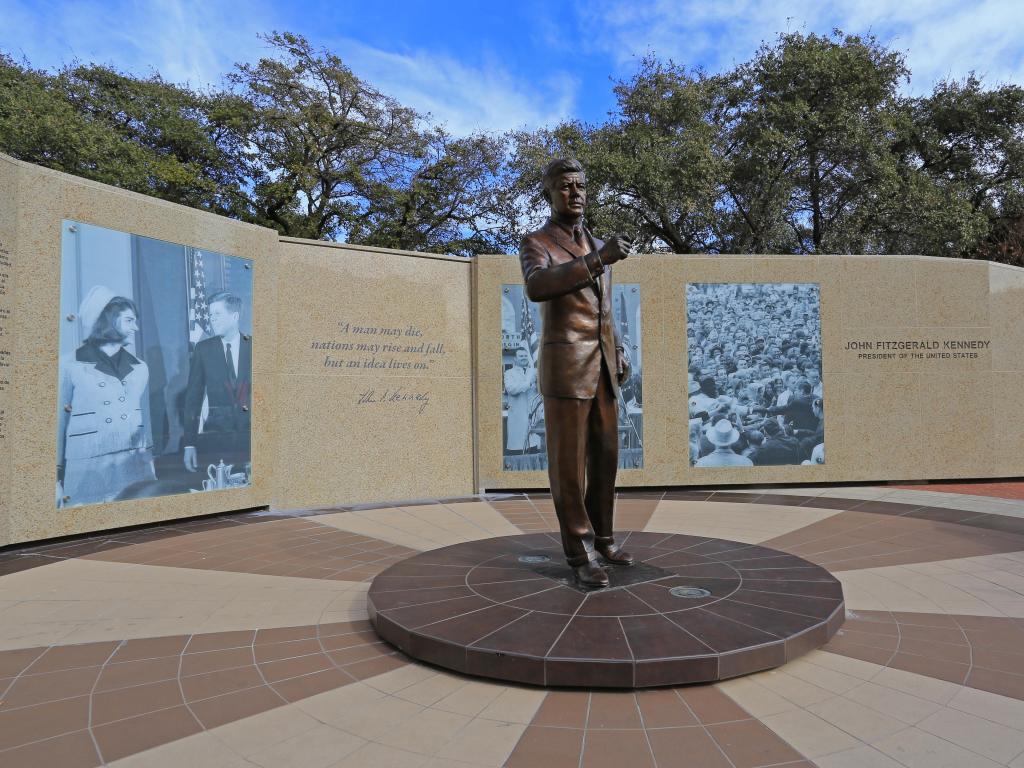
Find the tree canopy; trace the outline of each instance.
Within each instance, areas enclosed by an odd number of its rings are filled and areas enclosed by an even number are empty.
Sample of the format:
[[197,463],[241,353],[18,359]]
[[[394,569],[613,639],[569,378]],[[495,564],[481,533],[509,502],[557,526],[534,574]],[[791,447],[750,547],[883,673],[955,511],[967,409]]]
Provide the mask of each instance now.
[[938,82],[928,96],[909,97],[902,90],[910,75],[903,56],[870,36],[847,35],[837,30],[828,35],[785,33],[728,72],[711,74],[651,55],[640,61],[634,75],[613,85],[616,106],[606,119],[593,125],[577,121],[502,134],[455,135],[357,76],[337,55],[291,33],[275,32],[265,37],[271,55],[233,68],[219,88],[201,91],[153,75],[141,78],[96,64],[74,64],[50,73],[0,53],[0,151],[20,159],[275,229],[285,235],[463,255],[516,251],[520,237],[548,214],[539,192],[540,169],[555,155],[575,155],[587,170],[590,199],[587,216],[597,233],[624,232],[649,250],[686,253],[910,253],[988,259],[1024,265],[1024,88],[1011,84],[989,87],[976,77]]

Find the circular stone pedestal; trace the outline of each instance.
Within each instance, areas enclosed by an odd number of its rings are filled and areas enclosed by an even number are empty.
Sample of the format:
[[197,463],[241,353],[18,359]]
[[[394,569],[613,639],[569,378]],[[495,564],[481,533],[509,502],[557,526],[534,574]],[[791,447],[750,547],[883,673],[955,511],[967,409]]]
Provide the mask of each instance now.
[[608,567],[611,586],[591,591],[577,587],[564,560],[558,534],[530,534],[463,543],[415,555],[390,567],[373,580],[368,597],[370,619],[381,637],[414,658],[467,674],[546,686],[633,688],[712,681],[776,667],[829,641],[845,619],[842,586],[828,571],[801,558],[764,547],[704,537],[643,532],[622,532],[616,537],[640,562],[632,567]]

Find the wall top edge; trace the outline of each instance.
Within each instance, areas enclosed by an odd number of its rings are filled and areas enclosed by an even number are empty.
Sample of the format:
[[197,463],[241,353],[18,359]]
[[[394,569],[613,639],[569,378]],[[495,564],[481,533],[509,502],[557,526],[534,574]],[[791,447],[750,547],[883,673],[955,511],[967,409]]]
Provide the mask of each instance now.
[[449,261],[471,265],[472,259],[453,255],[422,252],[352,244],[341,242],[317,240],[284,236],[279,236],[279,242],[286,244],[291,244],[360,251],[365,252],[407,256],[420,258]]
[[0,161],[17,169],[53,177],[64,183],[73,183],[80,186],[101,190],[106,194],[111,194],[163,208],[184,211],[197,217],[224,223],[228,227],[274,234],[274,230],[254,224],[226,217],[210,212],[107,184],[13,158],[0,152]]
[[[708,260],[741,262],[745,260],[754,259],[787,261],[802,260],[812,261],[845,260],[895,259],[956,264],[970,264],[987,265],[1017,271],[1024,271],[1024,267],[1020,267],[984,260],[943,257],[913,254],[734,254],[687,254],[665,253],[639,253],[629,257],[631,261],[675,260],[680,261]],[[500,261],[519,258],[515,255],[493,254],[476,256],[477,261]]]

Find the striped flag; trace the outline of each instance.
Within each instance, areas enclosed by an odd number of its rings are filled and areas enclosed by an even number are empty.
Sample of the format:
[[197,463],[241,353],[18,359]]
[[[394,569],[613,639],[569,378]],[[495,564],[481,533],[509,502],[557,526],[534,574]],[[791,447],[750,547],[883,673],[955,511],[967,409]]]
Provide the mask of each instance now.
[[196,330],[201,330],[202,334],[197,338],[193,338],[194,343],[205,337],[212,335],[209,325],[209,310],[206,291],[202,252],[195,249],[189,249],[188,264],[189,306],[188,313],[190,338],[196,335]]
[[539,341],[533,319],[530,303],[524,293],[522,301],[521,312],[521,320],[520,325],[522,337],[527,343],[531,352],[531,358],[536,359],[536,353]]

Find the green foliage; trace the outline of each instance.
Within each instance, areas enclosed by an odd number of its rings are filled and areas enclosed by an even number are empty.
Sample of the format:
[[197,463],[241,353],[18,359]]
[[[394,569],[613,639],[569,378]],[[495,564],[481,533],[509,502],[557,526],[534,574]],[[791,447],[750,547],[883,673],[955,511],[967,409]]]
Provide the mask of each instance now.
[[598,234],[627,233],[648,250],[717,253],[920,253],[1024,263],[1024,89],[1013,84],[988,89],[975,77],[938,83],[928,97],[908,98],[900,91],[909,74],[902,56],[869,37],[835,31],[829,35],[784,34],[730,71],[713,76],[650,56],[641,62],[635,75],[615,85],[616,108],[606,121],[592,125],[573,121],[532,131],[455,137],[356,76],[338,56],[288,32],[268,35],[271,55],[236,67],[221,90],[198,92],[153,76],[138,78],[95,64],[69,66],[55,73],[39,72],[0,53],[0,151],[31,162],[276,229],[286,235],[464,255],[516,250],[522,235],[539,225],[549,212],[540,194],[540,171],[554,155],[576,156],[587,168],[590,224]]

